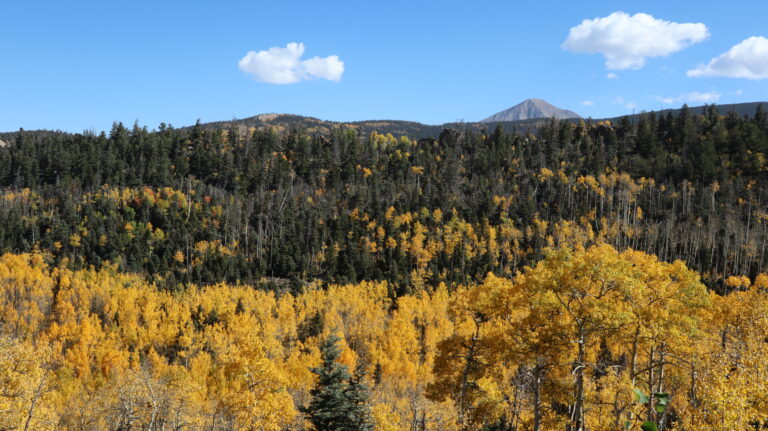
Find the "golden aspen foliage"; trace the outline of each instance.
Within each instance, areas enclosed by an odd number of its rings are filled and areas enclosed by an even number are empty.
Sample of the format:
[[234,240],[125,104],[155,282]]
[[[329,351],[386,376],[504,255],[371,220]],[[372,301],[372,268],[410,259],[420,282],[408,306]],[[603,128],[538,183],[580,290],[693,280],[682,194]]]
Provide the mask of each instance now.
[[50,353],[47,349],[37,348],[30,343],[21,341],[5,336],[0,336],[0,428],[5,429],[44,430],[56,430],[58,396],[55,385],[54,365]]
[[[668,263],[633,249],[620,252],[605,244],[586,247],[582,225],[558,224],[556,243],[564,246],[550,249],[539,263],[510,278],[489,273],[482,282],[455,287],[429,285],[428,261],[449,247],[492,257],[501,265],[519,256],[505,249],[524,233],[508,220],[499,228],[484,222],[475,227],[454,216],[437,226],[434,212],[398,214],[393,210],[388,223],[365,229],[380,241],[396,232],[403,248],[413,253],[423,288],[394,299],[386,281],[324,286],[309,284],[295,294],[222,284],[189,288],[179,292],[163,291],[136,275],[120,273],[115,266],[80,270],[48,266],[42,253],[0,256],[0,345],[0,419],[2,426],[35,429],[232,429],[301,430],[307,425],[299,410],[309,404],[316,376],[308,369],[320,362],[319,341],[334,331],[342,337],[340,361],[349,367],[363,366],[376,430],[476,430],[497,425],[531,430],[560,429],[579,421],[590,430],[613,430],[650,419],[670,429],[749,429],[768,420],[767,378],[768,278],[760,273],[752,280],[742,276],[728,278],[730,294],[721,297],[706,291],[696,274],[680,262]],[[655,411],[656,393],[670,393],[671,404],[664,414]],[[650,406],[636,403],[635,389],[650,395]],[[532,235],[553,229],[540,223]],[[367,214],[357,213],[364,224]]]

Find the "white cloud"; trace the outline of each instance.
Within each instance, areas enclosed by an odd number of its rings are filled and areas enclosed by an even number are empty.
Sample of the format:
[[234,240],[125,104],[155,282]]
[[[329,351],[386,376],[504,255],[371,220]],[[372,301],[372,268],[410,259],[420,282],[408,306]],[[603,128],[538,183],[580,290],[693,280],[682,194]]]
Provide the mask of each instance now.
[[706,39],[710,35],[707,27],[701,23],[678,23],[661,20],[644,13],[638,13],[631,16],[623,12],[615,12],[606,17],[585,20],[577,26],[571,28],[568,37],[562,45],[564,49],[577,53],[600,53],[605,57],[607,69],[638,69],[643,67],[647,58],[666,56]]
[[768,78],[768,38],[753,36],[732,47],[730,50],[711,60],[708,64],[700,66],[687,72],[688,77],[707,77],[711,76],[754,79],[755,80]]
[[720,99],[721,95],[716,92],[707,92],[705,93],[695,92],[685,94],[684,96],[685,100],[689,102],[702,103],[712,103],[716,102]]
[[671,105],[686,103],[707,104],[715,103],[721,98],[721,94],[715,91],[709,92],[692,92],[679,95],[675,97],[668,97],[654,96],[654,98],[664,104]]
[[593,107],[595,103],[593,101],[589,100],[585,100],[579,103],[582,104],[580,105],[591,107],[592,105]]
[[609,79],[617,79],[619,78],[617,74],[612,72],[610,72],[605,76]]
[[339,81],[344,71],[344,63],[335,55],[324,57],[315,57],[305,60],[301,59],[305,49],[303,43],[290,43],[285,47],[275,47],[256,52],[251,50],[239,61],[238,66],[240,70],[252,75],[256,81],[275,84],[290,84],[309,79],[324,79],[334,81]]
[[743,94],[743,90],[739,89],[735,91],[735,95],[739,96]]

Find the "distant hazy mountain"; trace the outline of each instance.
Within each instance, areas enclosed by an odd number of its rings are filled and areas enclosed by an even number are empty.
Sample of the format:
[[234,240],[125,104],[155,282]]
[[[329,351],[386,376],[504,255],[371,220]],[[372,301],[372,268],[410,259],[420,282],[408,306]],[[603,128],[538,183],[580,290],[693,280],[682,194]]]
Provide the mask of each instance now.
[[481,121],[482,122],[502,122],[526,120],[532,119],[549,118],[565,119],[572,118],[581,118],[578,114],[572,111],[558,108],[541,99],[527,99],[521,103],[503,111],[497,113]]

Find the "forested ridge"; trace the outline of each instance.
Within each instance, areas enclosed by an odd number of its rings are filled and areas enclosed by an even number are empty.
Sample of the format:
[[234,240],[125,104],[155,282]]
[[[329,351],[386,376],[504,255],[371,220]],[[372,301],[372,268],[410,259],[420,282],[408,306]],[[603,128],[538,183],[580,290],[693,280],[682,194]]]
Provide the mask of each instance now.
[[417,140],[374,133],[361,137],[352,129],[337,129],[330,135],[310,134],[297,130],[280,133],[258,130],[204,130],[200,125],[186,132],[162,126],[155,132],[115,124],[109,134],[17,134],[7,147],[0,149],[0,179],[5,197],[0,204],[0,250],[7,252],[44,251],[77,267],[113,262],[122,270],[150,275],[158,283],[175,290],[185,283],[264,282],[296,287],[316,279],[334,283],[387,279],[397,295],[428,284],[477,281],[490,271],[504,277],[539,259],[543,246],[604,241],[621,249],[629,247],[658,255],[664,261],[680,259],[701,273],[709,287],[723,290],[725,275],[755,276],[767,266],[768,216],[766,209],[768,118],[761,106],[752,118],[721,114],[711,105],[704,115],[692,115],[685,108],[676,116],[643,115],[634,122],[626,118],[617,124],[553,122],[533,134],[507,133],[498,128],[485,134],[447,129],[436,139]]
[[534,130],[444,129],[434,138],[415,139],[339,126],[330,132],[233,127],[176,129],[163,124],[155,131],[115,124],[109,133],[18,132],[3,137],[0,163],[0,429],[145,430],[431,430],[482,431],[563,430],[759,430],[767,427],[768,239],[768,115],[761,105],[751,116],[719,112],[711,105],[698,115],[684,106],[680,111],[607,121],[549,121]]

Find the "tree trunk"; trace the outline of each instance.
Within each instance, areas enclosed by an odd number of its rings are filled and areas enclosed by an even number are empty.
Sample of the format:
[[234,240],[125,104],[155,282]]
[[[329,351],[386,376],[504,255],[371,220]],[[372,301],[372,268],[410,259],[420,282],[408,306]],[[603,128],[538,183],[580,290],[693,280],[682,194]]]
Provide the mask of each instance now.
[[533,431],[540,431],[541,427],[541,384],[543,367],[537,364],[538,365],[534,368],[533,377],[533,394],[534,398],[533,403]]
[[575,400],[571,416],[571,423],[568,431],[585,431],[584,422],[584,385],[585,337],[582,330],[582,332],[579,337],[578,344],[578,354],[577,359],[574,365],[575,383]]
[[470,345],[468,349],[463,370],[459,397],[458,420],[460,429],[465,430],[469,429],[466,423],[466,398],[469,381],[469,375],[475,363],[476,348],[480,335],[480,322],[476,322],[475,332],[472,337]]

